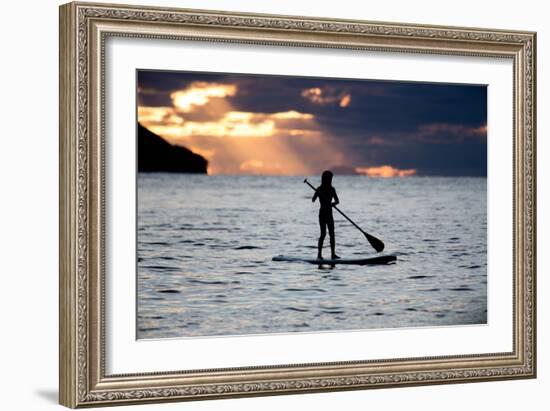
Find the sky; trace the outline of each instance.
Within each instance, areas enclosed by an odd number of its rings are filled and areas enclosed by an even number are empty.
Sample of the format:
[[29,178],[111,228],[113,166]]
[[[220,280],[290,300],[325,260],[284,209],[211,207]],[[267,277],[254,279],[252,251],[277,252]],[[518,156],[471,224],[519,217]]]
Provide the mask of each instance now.
[[417,175],[464,176],[486,176],[487,150],[487,91],[485,85],[463,85],[346,79],[139,70],[137,80],[138,122],[172,144],[181,145],[203,156],[209,161],[208,174],[313,175],[330,168],[337,174],[359,174],[374,177],[404,177]]

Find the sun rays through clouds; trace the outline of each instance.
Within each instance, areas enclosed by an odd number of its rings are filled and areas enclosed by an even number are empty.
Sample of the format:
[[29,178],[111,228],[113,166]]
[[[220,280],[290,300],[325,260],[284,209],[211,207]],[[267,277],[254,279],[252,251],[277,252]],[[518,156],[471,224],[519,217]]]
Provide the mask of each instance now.
[[[172,106],[138,106],[138,121],[144,126],[173,144],[183,145],[209,159],[209,174],[264,174],[287,175],[308,174],[314,172],[323,164],[340,161],[341,157],[328,143],[313,114],[299,111],[289,106],[287,110],[274,112],[242,111],[237,108],[231,98],[237,96],[240,90],[237,84],[199,81],[193,82],[183,89],[172,91],[170,95]],[[316,157],[308,159],[303,156],[304,152],[316,150]]]
[[138,122],[170,143],[183,146],[206,158],[209,163],[208,174],[305,175],[314,174],[331,167],[347,173],[376,177],[403,177],[415,175],[484,175],[486,171],[486,142],[487,138],[486,91],[485,86],[467,86],[351,80],[339,80],[290,77],[151,71],[138,71]]

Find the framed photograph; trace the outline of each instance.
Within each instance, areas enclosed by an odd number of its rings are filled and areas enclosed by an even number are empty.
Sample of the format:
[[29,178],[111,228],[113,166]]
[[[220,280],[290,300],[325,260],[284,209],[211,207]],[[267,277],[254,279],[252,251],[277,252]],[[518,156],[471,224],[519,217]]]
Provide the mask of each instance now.
[[60,7],[60,403],[71,408],[135,403],[191,400],[527,378],[536,377],[535,89],[536,37],[534,32],[434,26],[69,2]]

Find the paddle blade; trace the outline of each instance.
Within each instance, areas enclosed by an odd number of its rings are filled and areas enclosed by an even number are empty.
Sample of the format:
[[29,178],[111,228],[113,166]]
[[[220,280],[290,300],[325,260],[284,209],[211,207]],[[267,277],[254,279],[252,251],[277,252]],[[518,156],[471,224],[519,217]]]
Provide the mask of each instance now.
[[375,237],[367,233],[363,232],[366,238],[374,249],[378,252],[379,252],[383,251],[385,246],[383,242]]

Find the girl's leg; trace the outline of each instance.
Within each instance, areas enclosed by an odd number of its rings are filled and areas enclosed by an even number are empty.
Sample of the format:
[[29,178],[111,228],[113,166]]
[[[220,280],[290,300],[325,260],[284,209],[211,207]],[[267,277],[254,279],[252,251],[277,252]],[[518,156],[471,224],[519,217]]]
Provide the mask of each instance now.
[[331,257],[333,259],[340,258],[336,255],[335,250],[335,238],[334,221],[332,217],[331,215],[331,217],[327,223],[330,237]]
[[322,259],[322,250],[324,241],[326,234],[326,223],[321,213],[320,215],[319,213],[320,236],[318,242],[318,259]]

